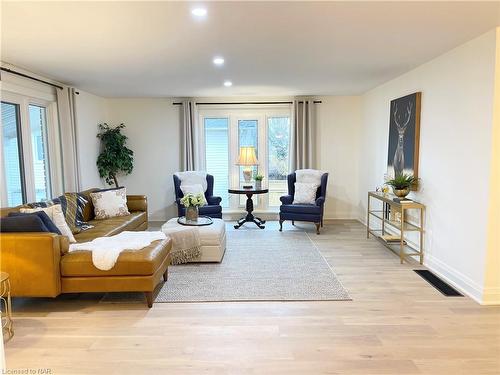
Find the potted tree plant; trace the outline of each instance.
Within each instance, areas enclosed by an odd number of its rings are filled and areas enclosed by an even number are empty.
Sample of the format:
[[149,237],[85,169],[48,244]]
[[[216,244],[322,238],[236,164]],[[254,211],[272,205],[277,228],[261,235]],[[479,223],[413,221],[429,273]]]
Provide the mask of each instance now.
[[392,179],[386,182],[386,184],[392,187],[394,194],[400,198],[404,198],[409,194],[411,186],[416,182],[414,175],[401,173],[397,175]]
[[117,188],[119,187],[117,176],[118,173],[129,174],[133,171],[133,151],[126,147],[127,138],[121,131],[125,126],[123,123],[115,127],[111,127],[105,123],[103,124],[99,124],[99,132],[97,136],[101,141],[101,152],[97,159],[97,165],[100,177],[105,179],[110,186],[114,183]]

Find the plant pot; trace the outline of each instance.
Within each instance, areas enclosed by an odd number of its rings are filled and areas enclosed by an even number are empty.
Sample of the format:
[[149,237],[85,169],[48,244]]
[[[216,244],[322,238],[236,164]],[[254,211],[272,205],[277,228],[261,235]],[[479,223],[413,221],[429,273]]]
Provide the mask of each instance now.
[[397,189],[393,187],[393,191],[396,196],[400,198],[405,198],[410,192],[410,188],[401,189]]
[[255,181],[255,189],[258,190],[262,188],[262,181]]
[[199,216],[199,212],[198,207],[194,206],[191,206],[186,208],[186,212],[185,214],[186,220],[193,221],[197,221]]

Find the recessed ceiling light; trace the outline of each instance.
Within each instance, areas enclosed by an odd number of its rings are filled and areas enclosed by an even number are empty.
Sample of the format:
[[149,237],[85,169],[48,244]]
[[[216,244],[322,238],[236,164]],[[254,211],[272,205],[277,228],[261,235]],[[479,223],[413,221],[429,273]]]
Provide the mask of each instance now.
[[224,81],[224,85],[225,87],[229,87],[232,86],[232,82],[230,81]]
[[214,57],[213,62],[215,65],[219,66],[223,65],[225,60],[223,59],[225,58],[221,57],[217,56],[218,57]]
[[203,17],[207,15],[207,9],[203,8],[195,8],[191,11],[194,16],[199,17]]

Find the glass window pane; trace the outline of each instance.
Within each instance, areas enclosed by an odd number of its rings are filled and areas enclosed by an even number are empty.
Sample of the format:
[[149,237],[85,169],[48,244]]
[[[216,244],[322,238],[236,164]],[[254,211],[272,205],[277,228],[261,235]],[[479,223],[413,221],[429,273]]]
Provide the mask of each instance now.
[[[239,147],[254,147],[258,160],[258,120],[238,120]],[[242,185],[244,182],[243,169],[248,167],[239,166],[239,170],[240,176],[240,181]],[[240,206],[245,205],[247,199],[245,195],[240,195]],[[256,174],[258,170],[258,166],[254,166],[249,168],[253,169],[252,170],[252,176]],[[258,198],[255,194],[252,198],[254,205],[258,205]]]
[[25,202],[25,195],[23,187],[23,168],[20,148],[21,140],[19,132],[19,106],[15,104],[1,102],[2,122],[3,165],[6,188],[7,202],[9,206],[16,206]]
[[224,207],[229,207],[229,197],[228,193],[229,183],[229,120],[226,118],[204,118],[205,138],[205,146],[206,172],[214,176],[214,195],[222,197],[221,205]]
[[34,180],[35,188],[36,200],[39,201],[50,199],[50,178],[48,157],[47,148],[47,133],[46,108],[34,105],[29,105],[29,112],[31,135],[31,139],[33,155]]
[[268,171],[269,193],[269,206],[274,207],[280,205],[280,196],[286,194],[287,190],[287,175],[289,172],[289,156],[290,134],[290,121],[289,117],[270,117],[268,120]]

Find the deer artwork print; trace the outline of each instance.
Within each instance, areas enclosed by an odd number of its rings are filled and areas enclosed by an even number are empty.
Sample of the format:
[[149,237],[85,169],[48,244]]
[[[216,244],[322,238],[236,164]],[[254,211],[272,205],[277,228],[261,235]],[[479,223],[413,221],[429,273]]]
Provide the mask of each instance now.
[[404,135],[411,118],[413,103],[409,101],[405,111],[400,111],[398,114],[398,104],[394,101],[394,109],[393,113],[394,121],[396,125],[398,133],[398,142],[393,161],[394,173],[396,176],[402,174],[404,170]]
[[390,108],[389,140],[388,159],[388,177],[392,178],[405,173],[413,174],[417,178],[418,168],[419,132],[420,122],[420,103],[421,93],[419,92],[390,101]]

